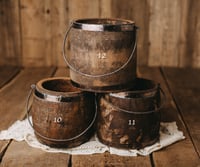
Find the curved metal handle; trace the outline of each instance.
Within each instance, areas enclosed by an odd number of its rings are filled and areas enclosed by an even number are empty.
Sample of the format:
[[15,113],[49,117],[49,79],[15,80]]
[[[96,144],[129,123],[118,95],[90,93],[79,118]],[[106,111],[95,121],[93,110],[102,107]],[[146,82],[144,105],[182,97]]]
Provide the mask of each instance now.
[[[128,65],[131,60],[136,58],[136,54],[134,54],[136,49],[137,43],[137,32],[135,35],[135,43],[132,51],[131,54],[126,62],[122,66],[115,70],[111,72],[103,74],[95,75],[87,74],[77,70],[76,68],[75,70],[75,66],[74,68],[67,59],[66,55],[65,54],[65,48],[66,40],[70,31],[72,27],[73,23],[72,22],[70,26],[67,30],[64,37],[63,46],[63,56],[64,60],[70,69],[77,73],[79,73],[81,75],[88,77],[94,77],[92,78],[103,77],[108,76],[116,73],[123,69]],[[139,28],[135,26],[136,30]]]
[[138,114],[136,115],[143,114],[148,114],[152,113],[157,112],[163,107],[166,101],[166,96],[163,90],[161,90],[163,89],[159,87],[159,89],[161,92],[163,96],[163,99],[161,104],[157,109],[149,111],[145,111],[141,112],[133,111],[126,110],[113,105],[112,103],[105,99],[108,104],[115,109],[120,111],[123,112],[131,114]]
[[28,108],[29,104],[30,98],[32,94],[35,89],[35,85],[33,85],[35,84],[31,85],[31,90],[29,92],[26,103],[26,112],[28,121],[30,125],[33,129],[36,134],[42,138],[50,141],[61,142],[65,142],[73,140],[78,138],[87,132],[93,125],[96,119],[97,115],[97,110],[95,110],[94,118],[93,119],[87,128],[77,135],[71,138],[65,139],[59,139],[51,138],[44,136],[35,130],[32,123],[30,119],[30,114],[29,116],[30,112],[29,107]]

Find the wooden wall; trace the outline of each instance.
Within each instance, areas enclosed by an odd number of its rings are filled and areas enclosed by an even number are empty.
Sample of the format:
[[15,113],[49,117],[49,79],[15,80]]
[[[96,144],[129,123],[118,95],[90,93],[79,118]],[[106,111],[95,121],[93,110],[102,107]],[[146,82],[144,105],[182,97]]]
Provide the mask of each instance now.
[[62,44],[65,31],[72,19],[90,17],[115,17],[135,20],[136,24],[140,27],[138,43],[138,64],[153,66],[168,66],[183,67],[187,66],[194,67],[200,67],[200,0],[0,0],[0,65],[38,66],[64,66],[62,55]]

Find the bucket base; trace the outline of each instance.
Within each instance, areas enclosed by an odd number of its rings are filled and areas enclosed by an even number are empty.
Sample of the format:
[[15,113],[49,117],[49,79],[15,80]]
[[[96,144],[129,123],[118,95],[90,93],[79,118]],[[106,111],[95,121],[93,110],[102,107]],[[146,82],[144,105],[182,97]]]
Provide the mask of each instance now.
[[100,142],[108,146],[121,149],[142,149],[148,146],[150,146],[154,144],[158,141],[159,141],[159,136],[158,136],[155,138],[151,140],[144,142],[139,142],[141,143],[134,142],[127,144],[122,144],[118,143],[110,142],[103,140],[98,134],[98,138]]
[[94,134],[93,130],[89,130],[87,133],[80,137],[76,139],[69,141],[51,141],[43,138],[35,133],[35,135],[38,141],[43,144],[53,148],[71,148],[79,146],[84,143],[88,141],[89,141],[89,140],[92,136]]
[[133,87],[134,86],[134,82],[132,82],[124,84],[117,85],[107,86],[100,86],[102,87],[98,86],[100,87],[96,86],[90,86],[82,85],[71,80],[72,85],[84,91],[95,92],[99,93],[103,93],[118,92],[127,90]]

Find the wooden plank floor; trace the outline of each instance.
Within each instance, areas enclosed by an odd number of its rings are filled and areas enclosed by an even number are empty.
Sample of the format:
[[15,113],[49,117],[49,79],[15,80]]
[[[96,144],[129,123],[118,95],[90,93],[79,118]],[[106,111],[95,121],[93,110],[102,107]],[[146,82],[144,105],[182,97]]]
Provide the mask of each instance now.
[[[167,101],[162,112],[162,121],[176,121],[178,125],[179,129],[183,131],[186,138],[185,140],[178,142],[159,151],[155,152],[149,156],[127,157],[112,155],[108,153],[89,155],[72,155],[57,153],[48,153],[31,147],[26,144],[26,142],[17,142],[12,140],[6,141],[0,141],[0,157],[1,161],[0,166],[7,167],[31,167],[35,166],[62,167],[74,166],[72,167],[93,166],[102,166],[100,167],[109,166],[128,166],[132,167],[136,166],[155,167],[200,167],[200,158],[199,154],[200,150],[200,83],[200,70],[194,69],[186,69],[166,68],[162,69],[158,68],[140,67],[138,69],[138,76],[153,79],[161,83],[161,85],[165,92],[167,97]],[[25,115],[25,105],[28,92],[32,83],[35,83],[42,78],[54,76],[68,76],[68,71],[64,68],[27,68],[23,69],[15,68],[10,68],[10,70],[4,70],[0,67],[0,114],[0,130],[7,129],[14,121],[24,119]]]

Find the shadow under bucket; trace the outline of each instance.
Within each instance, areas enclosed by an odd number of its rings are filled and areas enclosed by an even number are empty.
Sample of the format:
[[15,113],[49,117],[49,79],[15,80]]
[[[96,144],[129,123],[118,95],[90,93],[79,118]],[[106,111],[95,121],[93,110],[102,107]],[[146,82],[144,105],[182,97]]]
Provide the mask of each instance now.
[[160,110],[162,106],[161,102],[160,89],[162,93],[164,93],[158,84],[150,80],[139,78],[137,78],[135,87],[125,92],[105,94],[99,97],[97,135],[100,141],[105,144],[113,147],[122,148],[138,149],[143,148],[146,146],[154,144],[159,138],[160,118]]
[[[63,57],[67,64],[70,68],[70,77],[74,85],[84,90],[95,92],[114,92],[126,89],[132,86],[136,77],[136,56],[137,52],[136,41],[136,32],[137,28],[133,21],[120,19],[99,18],[97,19],[80,19],[73,21],[70,27],[66,33],[64,40],[63,51]],[[70,51],[68,55],[65,55],[66,46],[66,40],[69,35],[69,44],[68,46]]]
[[[60,77],[58,78],[49,78],[41,80],[37,83],[33,90],[33,101],[32,106],[30,111],[27,110],[29,117],[29,112],[31,112],[32,118],[32,123],[29,119],[29,122],[33,128],[36,136],[39,141],[44,144],[54,147],[62,147],[66,148],[73,147],[77,146],[89,140],[89,139],[94,133],[93,125],[96,118],[95,103],[95,99],[94,94],[86,92],[80,91],[79,89],[72,86],[70,80],[67,78]],[[31,94],[30,92],[27,102],[27,109]]]

